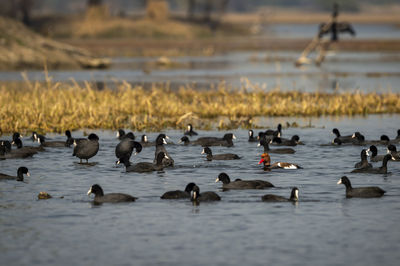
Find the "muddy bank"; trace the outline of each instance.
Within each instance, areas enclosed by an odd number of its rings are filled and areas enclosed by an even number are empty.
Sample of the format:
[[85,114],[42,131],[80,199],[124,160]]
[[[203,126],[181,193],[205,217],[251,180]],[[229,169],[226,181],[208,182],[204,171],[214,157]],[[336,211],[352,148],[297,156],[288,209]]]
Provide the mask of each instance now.
[[49,69],[69,68],[73,69],[86,68],[103,68],[109,65],[109,60],[95,57],[89,52],[81,48],[76,48],[68,44],[65,44],[45,38],[31,31],[19,22],[6,18],[0,16],[0,70],[24,69],[29,68],[42,69],[46,64]]

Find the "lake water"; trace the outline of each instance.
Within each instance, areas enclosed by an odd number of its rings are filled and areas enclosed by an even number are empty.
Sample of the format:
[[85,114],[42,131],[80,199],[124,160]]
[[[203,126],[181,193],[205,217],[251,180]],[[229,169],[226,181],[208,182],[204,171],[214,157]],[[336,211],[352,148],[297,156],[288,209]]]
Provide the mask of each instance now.
[[[338,127],[344,136],[360,130],[368,139],[378,139],[382,133],[393,139],[399,126],[399,115],[374,116],[342,118],[314,118],[310,121],[316,128],[291,128],[282,130],[285,138],[297,133],[306,145],[296,146],[294,155],[272,154],[272,161],[287,161],[300,164],[305,169],[264,172],[258,164],[262,149],[247,141],[247,130],[232,130],[237,137],[233,148],[213,147],[213,153],[233,152],[243,157],[239,161],[205,162],[200,146],[167,145],[166,147],[176,164],[175,168],[147,174],[125,173],[124,168],[115,166],[114,148],[118,142],[113,131],[95,131],[100,137],[100,152],[89,161],[98,163],[91,167],[77,164],[78,159],[71,156],[73,150],[68,148],[55,149],[49,148],[29,159],[0,161],[0,172],[14,174],[19,166],[24,165],[29,168],[31,175],[25,182],[0,181],[0,260],[3,265],[239,265],[396,265],[400,259],[400,233],[399,229],[400,211],[400,162],[388,162],[389,175],[348,174],[359,159],[361,146],[319,146],[332,140],[331,128]],[[158,198],[166,191],[184,188],[188,182],[196,182],[202,191],[216,191],[223,200],[215,203],[204,203],[194,207],[189,200],[168,201]],[[219,172],[227,172],[232,179],[259,179],[271,181],[277,188],[265,190],[220,191],[221,183],[213,183]],[[99,183],[106,193],[115,192],[128,193],[140,198],[135,203],[92,205],[86,193],[91,185]],[[387,191],[384,197],[368,199],[345,199],[345,186],[335,184],[342,175],[347,175],[355,186],[379,186]],[[298,204],[261,202],[261,195],[272,193],[288,197],[293,186],[300,189]],[[275,127],[278,122],[296,121],[301,125],[308,124],[310,119],[290,118],[261,119],[266,127]],[[132,158],[133,162],[153,160],[154,148],[150,146]],[[167,134],[175,144],[182,135],[182,131],[168,130]],[[199,130],[200,136],[222,136],[225,132]],[[37,193],[45,190],[55,198],[37,201]],[[48,134],[54,140],[64,140],[62,135]],[[379,154],[386,152],[384,146],[378,146]],[[149,137],[152,141],[157,134],[149,132]],[[73,132],[74,137],[82,136],[82,132]],[[24,145],[35,145],[26,139]]]
[[[183,85],[191,84],[197,88],[208,89],[212,84],[216,85],[223,81],[229,86],[238,88],[242,86],[250,88],[255,85],[266,90],[271,90],[278,87],[282,90],[321,91],[329,92],[344,91],[354,91],[359,90],[367,92],[377,91],[382,92],[394,91],[399,93],[400,75],[400,53],[370,53],[342,52],[338,51],[329,53],[326,61],[319,68],[312,64],[299,68],[294,67],[294,62],[299,56],[299,52],[272,51],[268,52],[231,52],[210,57],[197,57],[191,56],[170,58],[173,65],[169,67],[156,66],[157,58],[114,58],[112,68],[102,70],[52,71],[48,72],[54,81],[69,82],[73,79],[79,82],[89,81],[101,84],[113,85],[124,80],[133,84],[138,84],[149,88],[155,83],[168,83],[171,88],[177,88]],[[22,81],[21,71],[2,71],[0,75],[0,81]],[[43,71],[27,71],[26,73],[30,81],[44,81]],[[251,82],[253,86],[247,86],[246,79]]]

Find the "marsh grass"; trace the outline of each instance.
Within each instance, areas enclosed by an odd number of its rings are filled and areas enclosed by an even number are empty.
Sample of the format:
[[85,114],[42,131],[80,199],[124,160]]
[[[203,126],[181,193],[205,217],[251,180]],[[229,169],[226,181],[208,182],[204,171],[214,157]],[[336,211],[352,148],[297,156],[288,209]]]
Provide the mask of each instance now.
[[289,116],[305,117],[320,116],[344,116],[391,113],[400,113],[400,93],[338,93],[302,92],[296,91],[284,92],[277,89],[270,91],[265,91],[257,87],[234,89],[229,88],[223,83],[209,90],[197,90],[189,85],[183,86],[177,90],[172,90],[167,86],[155,86],[151,89],[144,89],[140,86],[132,87],[127,81],[116,84],[116,89],[106,88],[100,90],[96,89],[93,84],[86,82],[82,85],[75,82],[67,83],[52,82],[48,76],[45,83],[31,82],[27,79],[23,86],[1,85],[0,90],[0,133],[8,133],[16,131],[62,132],[67,129],[106,129],[129,128],[136,130],[158,131],[167,128],[182,128],[189,122],[194,123],[197,128],[208,129],[224,129],[257,127],[254,121],[256,117]]

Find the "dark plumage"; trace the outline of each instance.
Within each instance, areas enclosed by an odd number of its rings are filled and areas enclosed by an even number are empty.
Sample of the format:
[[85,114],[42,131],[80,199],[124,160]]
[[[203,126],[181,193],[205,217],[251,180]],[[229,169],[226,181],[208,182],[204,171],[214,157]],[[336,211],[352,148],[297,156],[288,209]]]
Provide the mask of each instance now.
[[74,138],[73,138],[70,130],[66,130],[65,133],[66,137],[67,135],[67,141],[66,139],[65,146],[67,147],[71,147],[69,146],[73,145],[74,141]]
[[259,140],[255,137],[254,136],[254,132],[253,130],[249,130],[248,133],[249,136],[248,141],[251,142],[256,142]]
[[219,154],[213,155],[211,150],[209,147],[205,147],[201,153],[202,154],[207,154],[206,158],[207,158],[208,161],[217,160],[233,160],[240,159],[240,157],[238,155],[230,153],[224,154]]
[[42,137],[44,136],[39,135],[37,138],[38,143],[43,147],[64,147],[66,146],[66,142],[64,141],[46,141],[46,138]]
[[236,138],[232,133],[226,133],[222,138],[212,137],[203,137],[199,138],[195,141],[192,142],[192,144],[195,144],[200,145],[204,147],[215,146],[225,146],[229,147],[233,146],[233,139],[237,139]]
[[336,135],[337,140],[336,144],[337,143],[340,141],[340,143],[352,143],[353,140],[352,135],[342,136],[341,135],[338,129],[336,128],[335,127],[332,131],[332,133]]
[[299,144],[300,139],[298,135],[293,135],[291,139],[283,139],[279,137],[274,137],[272,140],[271,144],[283,146],[295,146]]
[[370,160],[371,162],[375,162],[382,161],[384,157],[384,155],[378,155],[378,151],[376,146],[372,145],[371,145],[369,149],[367,150],[367,154],[370,150],[371,151]]
[[142,149],[142,145],[138,142],[135,141],[128,137],[129,138],[123,138],[117,145],[115,149],[115,154],[118,159],[120,159],[124,157],[127,157],[128,159],[129,160],[132,154],[134,149],[135,149],[136,153],[140,153]]
[[95,196],[93,202],[93,203],[97,204],[106,203],[130,202],[134,202],[137,198],[127,194],[119,193],[114,193],[104,194],[103,189],[97,184],[93,184],[95,185],[92,185],[87,194],[89,195],[93,193]]
[[189,183],[185,188],[185,190],[184,191],[178,190],[165,192],[160,198],[163,199],[183,199],[190,198],[191,196],[191,194],[190,194],[192,190],[195,185],[195,183]]
[[12,143],[12,144],[17,145],[17,149],[11,149],[10,151],[6,152],[2,155],[0,155],[0,159],[10,159],[27,158],[32,156],[38,152],[39,151],[44,151],[43,147],[24,147],[20,138],[16,138]]
[[182,136],[178,143],[184,143],[184,145],[189,145],[190,143],[190,141],[188,137],[187,136],[183,136],[183,138]]
[[396,161],[400,161],[400,154],[397,150],[396,146],[392,144],[390,144],[389,146],[388,144],[387,151],[388,149],[388,154],[392,155],[392,160]]
[[193,130],[193,126],[190,124],[188,124],[187,129],[184,133],[184,135],[193,136],[195,136],[199,134]]
[[219,182],[219,181],[223,183],[223,188],[224,190],[233,189],[263,189],[275,186],[269,182],[261,180],[246,180],[236,179],[235,181],[231,182],[229,176],[225,173],[220,173],[215,181],[215,182]]
[[262,138],[257,146],[263,146],[264,148],[264,153],[269,153],[286,154],[291,154],[295,153],[295,150],[291,148],[286,148],[270,149],[269,146],[269,141],[264,138],[263,139]]
[[346,196],[347,198],[356,197],[364,198],[379,197],[383,196],[386,191],[378,187],[367,187],[353,188],[351,184],[349,179],[345,176],[344,176],[336,183],[339,184],[344,184],[346,188]]
[[43,139],[41,140],[45,139],[45,136],[37,133],[38,132],[33,131],[35,132],[32,132],[31,140],[34,142],[34,141],[38,141],[39,138]]
[[79,158],[80,159],[80,163],[82,163],[82,159],[86,159],[86,163],[88,163],[88,159],[89,159],[96,155],[99,149],[99,138],[96,134],[92,133],[88,136],[88,139],[83,139],[78,141],[76,138],[74,141],[74,145],[73,156],[75,156]]
[[261,197],[262,201],[267,202],[297,202],[298,200],[298,189],[299,188],[295,187],[291,190],[290,198],[286,198],[281,196],[271,194],[267,194]]
[[217,201],[221,200],[220,196],[214,192],[208,191],[210,192],[206,192],[200,193],[200,190],[198,186],[196,185],[194,186],[193,186],[191,194],[191,201],[196,202],[213,201]]
[[162,171],[164,167],[162,163],[164,158],[169,158],[163,153],[165,152],[160,152],[157,156],[156,164],[148,162],[141,162],[131,165],[129,161],[129,158],[125,157],[121,158],[117,163],[117,164],[122,163],[124,164],[126,168],[126,172],[137,172],[142,173],[147,172],[158,171]]
[[119,140],[122,140],[125,135],[125,131],[122,129],[118,129],[116,136]]
[[383,158],[382,166],[381,167],[373,168],[365,168],[355,169],[350,173],[362,173],[379,174],[387,174],[387,162],[390,160],[392,160],[392,155],[388,154]]
[[17,176],[11,176],[6,174],[0,173],[0,180],[11,180],[22,181],[24,180],[24,176],[22,175],[27,174],[25,175],[30,176],[30,174],[27,168],[25,167],[19,167],[17,171]]
[[273,130],[269,129],[264,132],[266,136],[267,135],[268,135],[276,137],[281,137],[282,133],[282,125],[279,123],[277,127],[277,130]]
[[7,140],[0,140],[0,155],[4,155],[6,153],[11,152],[11,142]]
[[164,134],[159,134],[157,138],[156,139],[156,147],[154,161],[152,162],[156,163],[157,162],[158,154],[162,152],[166,155],[162,160],[162,165],[165,167],[173,167],[174,165],[174,161],[170,155],[168,153],[165,147],[164,148],[164,144],[167,144],[166,140],[168,137]]
[[340,22],[332,21],[334,22],[326,23],[320,23],[319,28],[318,37],[321,38],[325,35],[331,33],[331,41],[337,41],[338,39],[338,34],[341,33],[348,33],[352,35],[353,37],[356,34],[351,24],[347,22]]
[[355,132],[352,136],[353,139],[352,142],[354,145],[364,145],[365,141],[365,137],[359,132]]
[[372,168],[372,166],[369,162],[368,164],[368,158],[367,160],[368,154],[366,149],[364,149],[361,151],[360,158],[361,156],[361,161],[357,163],[356,163],[354,167],[357,168]]

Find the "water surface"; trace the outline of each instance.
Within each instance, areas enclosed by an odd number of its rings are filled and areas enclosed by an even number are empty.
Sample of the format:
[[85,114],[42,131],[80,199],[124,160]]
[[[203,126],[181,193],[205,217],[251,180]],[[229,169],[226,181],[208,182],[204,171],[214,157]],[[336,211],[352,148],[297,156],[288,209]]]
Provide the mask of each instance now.
[[[213,147],[213,153],[233,152],[243,157],[240,161],[205,162],[200,146],[167,145],[166,148],[175,161],[176,168],[147,174],[125,173],[123,168],[115,166],[114,147],[118,142],[113,131],[95,131],[100,137],[100,152],[90,161],[98,163],[90,167],[77,164],[79,160],[71,155],[72,149],[48,149],[30,159],[0,161],[0,172],[12,174],[23,164],[29,168],[31,175],[25,182],[5,181],[0,182],[0,251],[0,261],[5,265],[72,265],[263,265],[267,263],[273,265],[397,265],[399,260],[400,234],[398,223],[400,216],[400,162],[389,162],[389,175],[364,175],[348,174],[359,159],[361,146],[319,146],[332,140],[331,128],[337,127],[346,135],[360,130],[367,139],[378,139],[382,133],[393,139],[398,128],[399,115],[337,118],[310,119],[315,128],[290,128],[283,131],[285,138],[297,133],[306,145],[295,147],[295,155],[272,155],[272,161],[289,161],[304,166],[303,170],[263,172],[258,163],[262,149],[247,141],[247,130],[232,130],[237,137],[233,148]],[[188,201],[166,201],[158,198],[167,190],[183,189],[188,182],[196,182],[202,191],[216,191],[223,199],[216,203],[203,203],[195,207]],[[213,182],[220,172],[226,172],[234,179],[260,179],[272,182],[276,188],[266,190],[220,191],[221,184]],[[135,203],[92,205],[86,193],[93,183],[99,183],[106,193],[125,192],[140,198]],[[379,186],[388,192],[384,197],[371,199],[346,199],[344,186],[335,184],[345,173],[355,186]],[[298,204],[284,203],[267,204],[260,201],[262,195],[272,193],[288,197],[293,185],[300,189],[300,200]],[[278,122],[296,121],[301,125],[308,124],[309,119],[283,118],[263,118],[264,127],[275,127]],[[134,157],[132,161],[153,161],[154,148],[150,146]],[[182,131],[168,130],[167,134],[175,144],[182,135]],[[198,131],[201,136],[222,136],[226,131]],[[46,191],[55,197],[49,200],[37,200],[38,191]],[[47,134],[54,140],[64,140],[63,135]],[[158,134],[149,132],[149,137],[152,141]],[[385,153],[383,146],[378,146],[379,154]],[[73,136],[83,136],[81,131],[73,132]],[[25,140],[25,145],[33,145],[30,141]],[[3,135],[1,139],[10,138]]]

